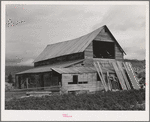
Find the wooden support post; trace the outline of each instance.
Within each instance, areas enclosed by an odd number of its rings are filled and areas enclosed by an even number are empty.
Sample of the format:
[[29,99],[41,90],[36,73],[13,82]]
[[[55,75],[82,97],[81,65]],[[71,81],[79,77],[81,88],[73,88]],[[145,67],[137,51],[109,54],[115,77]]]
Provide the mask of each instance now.
[[134,89],[139,89],[140,87],[137,80],[131,65],[130,63],[126,62],[127,63],[123,63],[125,67],[130,80]]
[[114,68],[120,83],[123,90],[127,90],[125,83],[125,82],[122,75],[115,62],[112,62],[112,64]]
[[112,86],[111,82],[109,78],[110,76],[109,77],[109,72],[107,70],[107,76],[106,74],[108,83],[108,89],[111,90],[112,90]]
[[15,75],[15,80],[14,87],[17,88],[19,87],[17,87],[18,85],[18,77],[19,76]]
[[131,63],[129,61],[128,64],[131,70],[135,80],[136,81],[138,86],[139,86],[137,77],[136,76]]
[[121,62],[117,61],[118,68],[119,68],[121,72],[124,79],[126,85],[129,90],[131,89],[129,82],[127,78],[123,69],[122,70]]
[[26,82],[27,88],[28,90],[28,78],[26,78]]
[[19,74],[18,79],[18,88],[21,89],[21,76]]
[[100,65],[99,62],[97,62],[99,69],[100,72],[103,80],[106,88],[107,89],[106,92],[108,89],[104,76]]
[[105,91],[107,91],[107,89],[103,80],[99,71],[95,62],[94,61],[94,65],[97,71],[101,81],[104,87]]
[[128,77],[128,79],[131,89],[134,89],[129,75],[128,74],[127,69],[128,71],[127,67],[128,68],[123,61],[123,65],[125,69],[126,73]]

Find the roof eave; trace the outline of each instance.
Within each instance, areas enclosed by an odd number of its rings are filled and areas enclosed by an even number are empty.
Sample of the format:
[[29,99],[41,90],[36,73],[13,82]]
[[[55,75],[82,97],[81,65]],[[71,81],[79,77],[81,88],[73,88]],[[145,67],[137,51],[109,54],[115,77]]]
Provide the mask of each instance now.
[[106,25],[104,27],[108,30],[114,40],[115,40],[119,47],[122,52],[126,55],[125,51],[124,51],[120,45],[111,32]]

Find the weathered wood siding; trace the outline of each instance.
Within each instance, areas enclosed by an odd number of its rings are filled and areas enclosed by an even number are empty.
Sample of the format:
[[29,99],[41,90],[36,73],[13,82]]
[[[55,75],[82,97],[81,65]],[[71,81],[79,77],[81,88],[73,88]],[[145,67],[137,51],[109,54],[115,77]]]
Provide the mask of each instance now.
[[110,42],[114,42],[114,41],[109,33],[104,29],[102,30],[101,31],[101,32],[96,36],[94,40],[101,41]]
[[[85,50],[84,52],[72,54],[67,55],[54,58],[42,61],[36,62],[34,64],[35,67],[47,65],[54,64],[60,62],[71,61],[81,59],[93,58],[93,42],[91,42]],[[115,41],[114,39],[108,31],[107,29],[103,29],[95,38],[94,40],[97,41],[110,42],[114,42],[115,44],[115,50],[114,48],[115,54],[115,59],[123,59],[123,53],[120,49],[118,45]]]
[[47,60],[42,61],[38,62],[36,62],[34,63],[34,67],[37,67],[47,65],[58,63],[67,61],[71,61],[80,59],[84,59],[84,53],[74,53],[76,54],[72,54],[58,57]]
[[80,67],[84,65],[82,60],[81,62],[73,64],[65,68],[72,67]]
[[[114,49],[115,53],[115,59],[123,59],[123,53],[119,48],[119,47],[114,40],[109,32],[105,29],[103,29],[95,38],[94,40],[97,41],[112,42],[116,43],[115,44],[115,51]],[[85,59],[88,58],[93,58],[93,42],[91,42],[89,46],[85,49],[84,53],[84,57]]]
[[93,65],[94,62],[99,62],[99,64],[103,67],[113,69],[112,62],[115,62],[116,60],[119,61],[124,61],[121,59],[122,60],[118,59],[107,59],[93,58],[88,58],[84,60],[83,63],[85,67],[94,67],[94,63]]
[[97,73],[89,73],[85,74],[78,74],[78,83],[79,82],[83,82],[87,81],[87,84],[68,84],[68,82],[73,82],[73,75],[77,75],[77,74],[62,74],[62,90],[64,93],[68,93],[70,91],[81,91],[79,90],[84,91],[82,90],[91,91],[96,91],[103,90],[104,88],[101,82],[99,81],[97,81]]
[[93,60],[93,58],[86,58],[83,63],[84,65],[85,66],[90,67],[94,67]]
[[120,50],[118,46],[115,44],[115,59],[123,59],[123,54]]
[[93,58],[93,42],[91,42],[85,50],[84,53],[84,57],[85,59],[91,57],[89,58]]

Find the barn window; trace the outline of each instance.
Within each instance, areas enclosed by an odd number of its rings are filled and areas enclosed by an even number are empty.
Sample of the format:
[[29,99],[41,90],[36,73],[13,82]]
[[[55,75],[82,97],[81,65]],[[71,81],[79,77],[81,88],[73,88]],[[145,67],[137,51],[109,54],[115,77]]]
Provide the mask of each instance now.
[[73,83],[76,84],[78,83],[78,76],[77,75],[73,75]]
[[95,41],[94,39],[93,44],[93,58],[104,58],[115,59],[115,49],[114,42],[109,42],[99,41]]
[[83,81],[81,81],[77,83],[82,84],[87,84],[89,82],[85,81],[81,82]]
[[68,84],[78,84],[78,75],[73,75],[73,82],[68,82]]

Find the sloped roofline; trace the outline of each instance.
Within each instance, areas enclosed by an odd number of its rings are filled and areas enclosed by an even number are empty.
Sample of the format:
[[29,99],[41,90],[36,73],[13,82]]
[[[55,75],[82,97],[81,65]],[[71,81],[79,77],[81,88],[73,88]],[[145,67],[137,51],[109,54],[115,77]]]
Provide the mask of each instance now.
[[[74,39],[70,39],[65,41],[53,43],[52,44],[48,44],[47,46],[56,44],[63,43],[75,40],[76,39],[78,39],[87,35],[95,31],[100,29],[100,28],[103,29],[106,25],[103,26],[98,28],[88,33]],[[100,30],[100,31],[101,31],[102,30]]]
[[[93,40],[101,31],[104,28],[106,28],[116,43],[119,47],[121,51],[125,54],[126,54],[125,52],[114,37],[106,25],[103,26],[89,33],[82,36],[78,37],[74,39],[69,40],[61,42],[59,42],[47,45],[46,47],[41,53],[34,61],[34,63],[37,62],[47,60],[49,59],[58,57],[71,54],[81,52],[83,52],[86,48]],[[76,48],[77,48],[79,49],[73,49],[71,48],[73,44],[75,44],[77,43]],[[63,48],[62,53],[56,49],[57,47],[59,48]],[[68,50],[66,49],[65,51],[65,49],[68,45]],[[53,52],[53,54],[49,55],[51,54],[48,52]],[[74,48],[75,48],[75,45],[74,46]],[[56,50],[56,54],[55,52]]]
[[35,73],[39,74],[37,73],[50,72],[51,70],[51,68],[67,68],[75,64],[76,64],[80,63],[84,61],[84,59],[79,59],[81,60],[70,61],[59,63],[54,64],[50,65],[43,66],[39,67],[37,67],[30,69],[20,72],[16,73],[16,75],[27,74],[37,74]]
[[126,55],[125,51],[124,51],[120,45],[111,32],[105,24],[104,26],[108,31],[111,35],[112,37],[115,41],[119,47],[122,52]]

